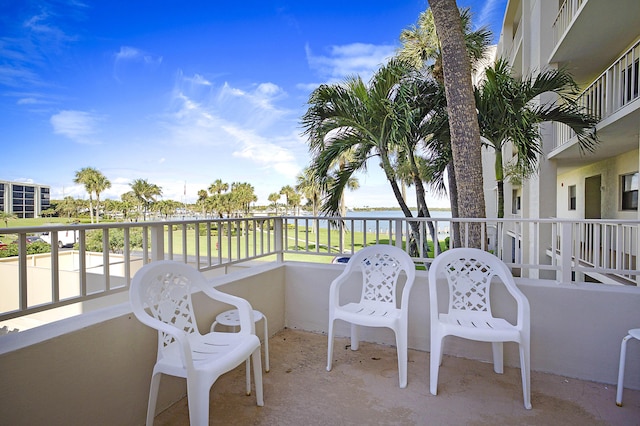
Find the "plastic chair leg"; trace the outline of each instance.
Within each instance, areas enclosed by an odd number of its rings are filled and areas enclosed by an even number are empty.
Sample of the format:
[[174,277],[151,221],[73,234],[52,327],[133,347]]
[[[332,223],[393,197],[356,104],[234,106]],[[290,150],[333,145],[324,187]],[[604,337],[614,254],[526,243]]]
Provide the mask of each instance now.
[[327,368],[326,366],[327,371],[331,371],[332,366],[333,348],[334,343],[333,340],[333,335],[334,319],[331,318],[329,322],[328,333],[328,338],[327,361]]
[[246,395],[249,396],[251,395],[251,366],[250,359],[248,358],[245,363],[246,367]]
[[530,391],[531,387],[530,380],[530,349],[527,344],[521,343],[523,344],[519,344],[520,358],[521,373],[522,379],[523,393],[524,405],[526,409],[532,409]]
[[157,401],[161,376],[161,373],[154,372],[152,376],[150,387],[149,398],[147,411],[146,426],[152,426],[154,421],[155,416],[155,412]]
[[627,341],[633,337],[630,335],[626,335],[622,340],[620,354],[619,368],[617,388],[616,405],[621,407],[622,405],[623,387],[625,367],[626,357],[626,351]]
[[439,367],[441,363],[442,357],[442,343],[443,338],[440,336],[432,337],[431,341],[430,356],[430,391],[432,395],[437,395],[437,390]]
[[256,401],[258,406],[264,406],[262,374],[261,355],[260,347],[258,347],[251,356],[253,364],[254,375],[254,379],[256,392]]
[[265,350],[264,348],[265,356],[265,372],[269,373],[270,369],[269,356],[269,337],[268,324],[266,316],[263,315],[264,325],[264,342]]
[[406,333],[399,329],[396,333],[396,341],[398,364],[399,380],[399,384],[400,388],[406,388],[407,384],[407,365],[408,359],[407,338]]
[[355,351],[359,349],[359,329],[358,325],[355,324],[351,324],[351,350]]
[[503,352],[504,350],[502,342],[493,342],[492,345],[493,356],[494,368],[494,372],[499,374],[503,374],[504,368],[503,369],[504,364],[503,359],[504,357]]
[[210,400],[209,395],[210,388],[204,382],[190,377],[187,381],[188,402],[190,425],[193,426],[205,426],[209,424],[209,404]]

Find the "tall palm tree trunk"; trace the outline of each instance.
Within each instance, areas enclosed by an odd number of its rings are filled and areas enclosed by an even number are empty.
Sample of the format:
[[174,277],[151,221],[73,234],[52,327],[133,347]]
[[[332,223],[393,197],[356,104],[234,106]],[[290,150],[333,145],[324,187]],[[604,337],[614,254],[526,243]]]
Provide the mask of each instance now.
[[[455,0],[429,0],[442,48],[443,66],[453,159],[457,180],[460,217],[481,218],[486,217],[484,201],[480,134],[472,83],[470,65],[462,31],[459,10]],[[468,242],[470,247],[483,248],[482,229],[479,225],[469,227]]]

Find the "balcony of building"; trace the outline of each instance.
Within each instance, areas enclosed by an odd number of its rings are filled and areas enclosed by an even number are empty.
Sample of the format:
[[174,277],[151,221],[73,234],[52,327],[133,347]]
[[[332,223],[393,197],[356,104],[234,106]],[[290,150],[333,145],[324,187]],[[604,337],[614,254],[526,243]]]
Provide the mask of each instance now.
[[565,0],[561,5],[552,27],[554,33],[555,45],[547,62],[559,66],[568,66],[577,82],[582,86],[594,81],[609,64],[614,62],[619,53],[628,49],[638,37],[638,16],[640,16],[640,2],[633,0],[624,0],[616,1],[614,8],[610,2],[598,0]]
[[[123,229],[127,248],[110,250],[106,242],[102,266],[82,259],[68,267],[57,259],[64,250],[49,255],[50,266],[42,274],[23,252],[14,265],[3,265],[3,292],[13,276],[17,290],[16,308],[2,314],[5,320],[89,302],[102,296],[124,295],[124,301],[90,311],[84,304],[75,316],[0,337],[0,424],[143,424],[149,383],[155,356],[157,334],[137,321],[126,302],[126,291],[136,263],[170,257],[196,265],[219,289],[243,297],[269,318],[271,372],[265,374],[265,407],[255,407],[255,398],[244,396],[244,366],[228,374],[212,387],[211,398],[211,424],[419,424],[502,423],[633,424],[640,416],[640,345],[629,345],[623,407],[616,407],[615,400],[620,342],[629,329],[640,325],[640,292],[636,286],[587,283],[573,280],[586,268],[635,276],[635,268],[618,262],[585,266],[575,261],[581,242],[580,224],[588,221],[512,221],[543,253],[546,239],[554,240],[559,256],[535,258],[523,252],[510,259],[511,249],[502,246],[504,225],[488,222],[486,238],[514,269],[522,271],[516,282],[530,301],[532,328],[532,411],[523,409],[516,347],[505,346],[505,375],[492,374],[490,345],[453,339],[447,340],[438,397],[428,393],[429,311],[427,273],[420,270],[411,295],[409,329],[409,383],[407,389],[398,389],[393,332],[371,329],[362,333],[363,344],[359,352],[346,351],[346,339],[336,346],[334,371],[325,371],[328,292],[330,283],[341,271],[344,265],[306,261],[332,258],[338,253],[349,253],[364,244],[400,244],[415,227],[400,218],[350,219],[338,225],[350,228],[344,235],[337,229],[325,235],[326,219],[305,217],[161,222],[137,224],[81,225],[77,259],[87,258],[87,234],[97,229],[104,237]],[[157,424],[188,424],[184,380],[162,378]],[[207,329],[217,314],[228,308],[197,293],[194,297],[200,329]],[[498,287],[492,297],[493,306],[503,306],[506,314],[514,313],[505,292]],[[634,241],[613,246],[636,256],[638,232],[628,234]],[[429,263],[432,259],[419,240],[416,263]],[[141,249],[128,249],[137,227],[143,230]],[[19,233],[19,239],[42,228],[0,229],[0,233]],[[555,274],[555,279],[525,278],[533,270]],[[458,229],[447,219],[432,222],[434,229]],[[336,330],[339,336],[348,336],[348,325],[343,324]],[[355,241],[356,228],[364,232],[364,241]],[[460,220],[461,233],[474,221]],[[44,288],[50,300],[35,297],[43,292]],[[618,225],[638,228],[639,222]],[[428,229],[425,219],[419,232]],[[70,288],[77,289],[77,295],[69,295]]]
[[556,136],[556,148],[549,154],[549,158],[560,160],[561,166],[573,166],[596,162],[638,149],[640,138],[640,129],[638,125],[640,118],[640,71],[639,67],[640,59],[640,38],[635,43],[612,62],[580,95],[578,102],[587,112],[601,119],[596,128],[600,143],[594,153],[581,153],[576,136],[567,126],[555,123],[554,127]]

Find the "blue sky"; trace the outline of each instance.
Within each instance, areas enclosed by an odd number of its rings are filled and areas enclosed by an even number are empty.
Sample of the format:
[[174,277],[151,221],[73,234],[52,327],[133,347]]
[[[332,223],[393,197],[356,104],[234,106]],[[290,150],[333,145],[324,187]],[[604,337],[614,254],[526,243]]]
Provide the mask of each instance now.
[[[0,180],[23,181],[51,186],[53,200],[69,196],[87,198],[84,188],[73,183],[75,172],[86,166],[99,169],[113,184],[100,198],[119,198],[134,179],[146,179],[162,188],[163,198],[194,203],[199,189],[205,189],[218,178],[226,182],[250,182],[254,187],[260,204],[268,204],[267,196],[285,185],[295,185],[295,177],[310,161],[299,123],[311,91],[321,83],[338,82],[356,73],[366,80],[398,48],[400,31],[416,23],[419,13],[428,7],[427,1],[339,1],[271,0],[238,2],[203,0],[175,1],[2,0],[0,6]],[[346,195],[349,207],[398,205],[375,162],[366,175],[359,175],[361,188]],[[458,0],[458,7],[472,7],[474,26],[489,25],[497,42],[507,0]],[[446,206],[448,202],[429,197],[430,207]]]

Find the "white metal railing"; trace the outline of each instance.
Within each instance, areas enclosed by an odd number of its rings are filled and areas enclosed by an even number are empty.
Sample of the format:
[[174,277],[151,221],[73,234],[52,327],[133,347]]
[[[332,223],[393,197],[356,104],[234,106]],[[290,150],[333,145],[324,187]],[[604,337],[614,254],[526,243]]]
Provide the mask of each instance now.
[[[17,235],[18,256],[0,259],[0,321],[92,299],[127,290],[131,278],[142,264],[159,259],[173,259],[192,264],[204,271],[258,259],[267,261],[331,259],[337,256],[347,256],[365,246],[373,244],[391,244],[406,249],[417,263],[429,266],[435,254],[452,247],[467,246],[470,227],[481,225],[482,240],[487,242],[486,249],[496,254],[523,277],[550,276],[560,282],[573,282],[586,275],[606,283],[632,285],[638,285],[637,263],[640,221],[539,219],[487,219],[348,217],[341,220],[329,220],[325,217],[293,216],[231,219],[201,219],[159,222],[121,223],[11,228],[0,229],[0,237],[6,241],[8,234]],[[50,232],[55,242],[57,233],[71,228],[79,237],[77,246],[69,252],[52,245],[50,254],[27,255],[26,235]],[[64,258],[68,253],[74,261]]]
[[[612,115],[633,101],[637,100],[640,95],[639,91],[640,81],[639,67],[640,63],[640,39],[634,45],[625,52],[587,88],[582,93],[578,99],[578,103],[586,111],[602,120]],[[556,133],[556,147],[568,142],[576,135],[568,126],[559,123],[555,123]]]
[[560,8],[553,25],[555,43],[558,43],[573,21],[583,3],[585,3],[589,0],[565,0]]
[[[0,281],[3,285],[0,289],[0,321],[106,296],[127,290],[132,276],[140,266],[153,260],[164,259],[173,259],[194,264],[201,270],[209,270],[278,254],[274,230],[278,226],[274,218],[257,218],[124,223],[8,228],[0,229],[0,235],[3,241],[8,241],[7,235],[17,236],[18,257],[0,257]],[[50,233],[51,253],[28,255],[26,236],[46,233]],[[78,242],[72,252],[57,247],[58,233],[70,230],[78,235]]]
[[509,63],[511,67],[513,67],[518,49],[521,47],[523,39],[523,21],[521,18],[511,41],[511,47],[509,48],[509,52],[507,58],[509,58]]

